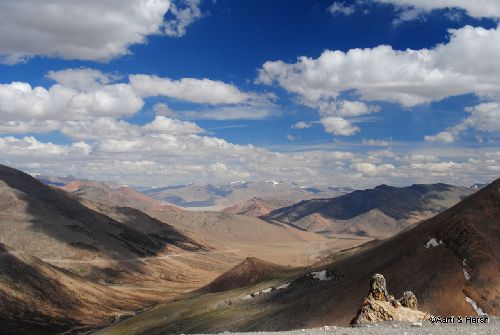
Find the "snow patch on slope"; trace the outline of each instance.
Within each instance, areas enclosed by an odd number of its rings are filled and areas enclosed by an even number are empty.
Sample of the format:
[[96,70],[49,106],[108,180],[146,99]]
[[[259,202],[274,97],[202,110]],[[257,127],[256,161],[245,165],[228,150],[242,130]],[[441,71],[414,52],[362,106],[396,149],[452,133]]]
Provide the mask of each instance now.
[[326,270],[321,270],[323,271],[313,272],[309,273],[313,276],[313,278],[317,279],[321,281],[326,281],[331,279],[334,277],[329,277]]
[[469,281],[471,277],[466,268],[467,264],[466,263],[466,259],[464,259],[463,262],[463,269],[464,277],[466,281]]
[[425,248],[436,247],[444,243],[443,242],[441,239],[439,242],[434,238],[431,238],[425,245]]
[[487,315],[477,304],[476,302],[469,297],[466,296],[465,298],[466,302],[468,302],[473,308],[479,316],[483,316]]

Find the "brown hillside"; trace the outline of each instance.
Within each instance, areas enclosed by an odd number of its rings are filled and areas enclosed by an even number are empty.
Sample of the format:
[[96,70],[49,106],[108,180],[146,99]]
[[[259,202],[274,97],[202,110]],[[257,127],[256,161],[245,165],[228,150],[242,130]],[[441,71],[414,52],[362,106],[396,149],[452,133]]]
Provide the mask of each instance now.
[[183,210],[173,205],[163,203],[133,189],[125,186],[118,188],[112,188],[100,182],[84,181],[73,181],[60,188],[74,195],[91,201],[114,206],[135,208],[144,212],[167,211],[179,212]]
[[284,269],[283,267],[252,257],[248,257],[244,261],[223,274],[206,286],[207,292],[218,292],[230,290],[247,286],[261,281],[270,276],[275,272]]
[[14,250],[0,244],[0,334],[52,334],[62,332],[77,327],[82,329],[98,327],[107,323],[109,319],[113,319],[124,312],[139,309],[152,302],[137,295],[124,294],[105,286],[87,281],[80,277],[45,263],[36,258]]

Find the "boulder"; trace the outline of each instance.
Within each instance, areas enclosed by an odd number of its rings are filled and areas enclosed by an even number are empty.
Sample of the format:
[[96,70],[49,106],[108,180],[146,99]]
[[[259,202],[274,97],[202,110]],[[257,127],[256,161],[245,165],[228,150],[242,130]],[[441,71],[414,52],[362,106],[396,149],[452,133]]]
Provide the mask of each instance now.
[[405,291],[403,294],[402,298],[398,300],[401,305],[401,306],[415,310],[418,310],[418,304],[417,299],[413,292],[409,291]]

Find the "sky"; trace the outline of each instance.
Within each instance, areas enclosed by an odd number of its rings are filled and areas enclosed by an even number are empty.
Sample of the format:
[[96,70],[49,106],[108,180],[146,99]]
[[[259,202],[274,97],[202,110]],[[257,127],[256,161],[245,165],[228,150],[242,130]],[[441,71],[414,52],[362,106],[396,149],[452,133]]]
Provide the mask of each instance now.
[[101,0],[0,1],[0,162],[29,172],[55,176],[72,176],[137,186],[162,186],[199,182],[224,183],[234,181],[289,180],[304,185],[348,186],[362,189],[380,184],[405,185],[416,183],[445,182],[464,186],[493,181],[500,173],[500,1],[494,0],[356,0],[349,1],[275,0]]

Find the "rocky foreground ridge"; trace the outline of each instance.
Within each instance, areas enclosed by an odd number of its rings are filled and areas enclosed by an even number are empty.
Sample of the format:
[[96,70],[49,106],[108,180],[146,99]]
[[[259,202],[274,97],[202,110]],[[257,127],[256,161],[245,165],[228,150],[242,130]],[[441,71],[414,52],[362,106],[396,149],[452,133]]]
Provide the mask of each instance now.
[[388,294],[386,285],[386,281],[383,275],[379,274],[375,274],[370,281],[370,290],[361,307],[351,322],[351,325],[357,325],[372,322],[395,321],[399,321],[416,322],[424,320],[428,320],[431,315],[425,312],[418,310],[418,302],[416,297],[412,291],[405,291],[400,299],[395,299],[394,296]]

